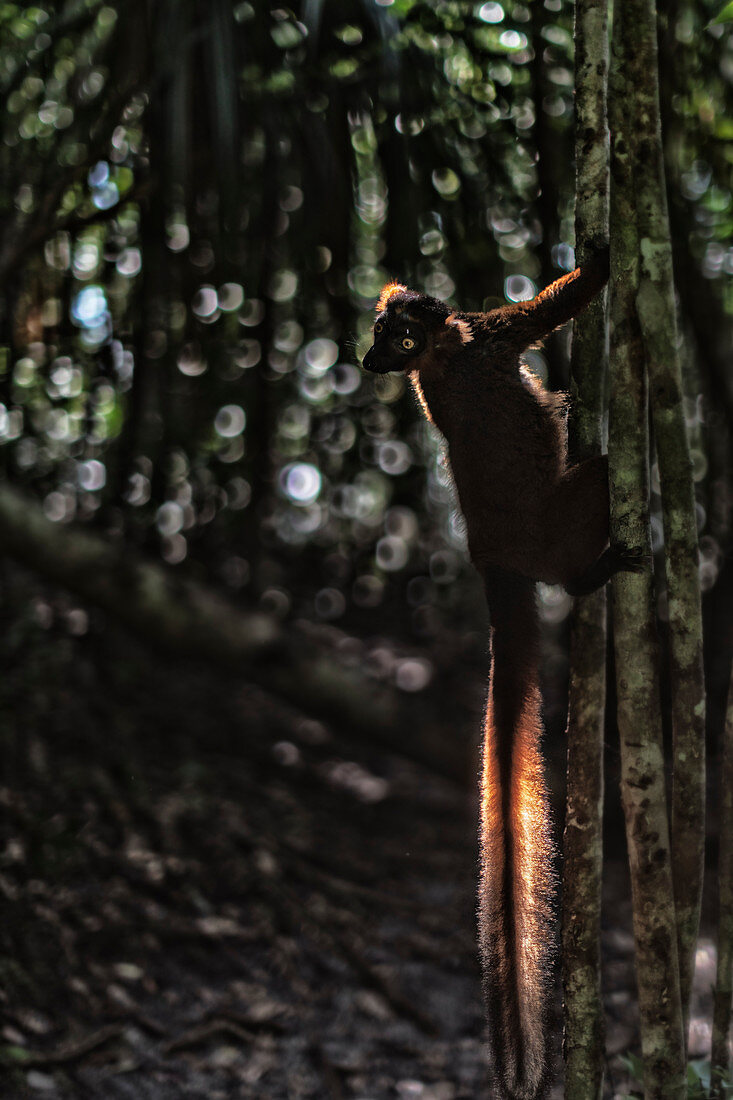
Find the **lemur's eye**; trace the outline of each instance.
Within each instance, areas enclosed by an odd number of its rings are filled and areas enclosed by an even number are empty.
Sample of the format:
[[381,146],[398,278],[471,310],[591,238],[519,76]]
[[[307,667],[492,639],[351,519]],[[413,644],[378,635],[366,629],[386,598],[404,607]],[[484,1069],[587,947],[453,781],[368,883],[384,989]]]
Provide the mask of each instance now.
[[401,342],[403,349],[408,350],[412,350],[416,345],[415,340],[410,337],[404,337]]
[[380,334],[383,330],[384,326],[382,322],[377,321],[374,326],[374,330],[375,334]]

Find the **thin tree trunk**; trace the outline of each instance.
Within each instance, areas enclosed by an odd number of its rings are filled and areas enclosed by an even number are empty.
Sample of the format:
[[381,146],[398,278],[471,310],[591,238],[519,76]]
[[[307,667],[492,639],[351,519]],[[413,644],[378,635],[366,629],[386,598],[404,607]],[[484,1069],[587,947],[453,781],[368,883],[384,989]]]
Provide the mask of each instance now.
[[733,978],[733,677],[729,690],[726,718],[721,749],[719,816],[718,830],[719,838],[718,871],[718,930],[716,983],[714,993],[713,1024],[711,1054],[711,1068],[712,1096],[717,1100],[724,1100],[730,1089],[730,1066],[729,1043]]
[[697,939],[704,865],[705,791],[705,695],[702,648],[702,627],[694,489],[684,410],[659,104],[656,11],[655,0],[628,0],[628,19],[633,28],[630,43],[637,139],[634,161],[634,176],[641,263],[637,302],[649,374],[649,391],[661,486],[665,547],[665,567],[670,633],[670,681],[672,688],[673,769],[671,829],[681,995],[686,1037]]
[[[621,787],[630,863],[645,1092],[647,1100],[686,1096],[685,1057],[677,955],[677,939],[666,799],[653,577],[648,567],[641,574],[619,573],[613,580],[613,612],[621,766]],[[644,348],[636,305],[640,274],[634,170],[638,159],[639,126],[630,111],[641,77],[633,63],[635,27],[627,4],[615,6],[609,108],[611,127],[611,345],[610,350],[611,384],[609,447],[612,540],[651,556],[649,521],[649,448]]]
[[[606,669],[606,595],[604,589],[576,602],[571,626],[570,677],[567,739],[567,797],[563,869],[562,959],[563,963],[565,1100],[595,1100],[603,1094],[604,1036],[600,973],[600,931],[602,868],[603,758]],[[583,264],[592,249],[606,242],[608,235],[608,167],[609,147],[606,114],[606,83],[608,63],[607,0],[577,0],[575,11],[576,120],[575,144],[576,158],[576,262]],[[571,363],[571,388],[575,399],[570,441],[572,458],[579,461],[601,452],[601,424],[605,370],[605,295],[596,299],[574,323]]]
[[[560,132],[554,128],[543,102],[553,88],[547,74],[547,65],[544,58],[545,44],[541,31],[551,17],[541,4],[534,3],[529,6],[530,19],[529,28],[532,46],[532,59],[527,66],[530,80],[528,92],[532,100],[535,119],[532,129],[532,136],[536,152],[537,191],[535,206],[542,231],[542,238],[538,245],[537,252],[541,266],[540,278],[543,286],[548,285],[558,277],[558,271],[553,259],[553,249],[560,243],[560,226],[562,166],[568,163],[569,149]],[[550,388],[561,388],[567,386],[568,366],[566,345],[562,334],[554,332],[544,341],[544,349]]]

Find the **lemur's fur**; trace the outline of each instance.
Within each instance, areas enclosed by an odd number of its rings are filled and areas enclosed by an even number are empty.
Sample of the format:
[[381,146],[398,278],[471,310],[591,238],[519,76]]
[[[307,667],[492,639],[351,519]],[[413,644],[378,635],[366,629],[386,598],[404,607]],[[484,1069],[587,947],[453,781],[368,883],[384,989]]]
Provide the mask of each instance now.
[[609,510],[606,457],[599,457],[568,467],[563,398],[547,392],[519,360],[522,352],[581,311],[602,288],[608,278],[608,253],[604,249],[587,264],[553,283],[532,300],[482,313],[464,313],[397,283],[387,284],[378,300],[374,343],[364,359],[364,368],[379,373],[405,371],[425,412],[443,434],[467,532],[470,557],[483,578],[491,617],[491,670],[483,755],[479,933],[494,1071],[506,1098],[536,1100],[545,1092],[549,1073],[547,1017],[552,986],[553,848],[540,749],[541,707],[538,672],[539,628],[534,589],[536,580],[561,584],[574,594],[597,589],[616,569],[637,567],[633,556],[608,546]]

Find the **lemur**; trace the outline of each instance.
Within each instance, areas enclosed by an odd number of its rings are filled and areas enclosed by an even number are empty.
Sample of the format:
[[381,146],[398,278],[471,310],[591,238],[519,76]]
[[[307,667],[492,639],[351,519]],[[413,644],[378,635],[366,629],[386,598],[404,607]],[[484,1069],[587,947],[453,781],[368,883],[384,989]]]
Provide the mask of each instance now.
[[560,584],[575,595],[598,589],[616,570],[641,568],[637,555],[609,544],[609,500],[607,458],[600,455],[576,465],[568,465],[564,397],[547,392],[520,360],[521,353],[583,310],[608,279],[608,249],[603,249],[581,268],[555,281],[532,300],[478,313],[462,312],[395,282],[385,285],[377,302],[373,344],[362,363],[372,373],[405,372],[427,417],[441,431],[467,531],[470,558],[483,579],[490,615],[491,670],[484,728],[480,831],[479,940],[493,1069],[504,1096],[512,1100],[538,1100],[549,1084],[548,1021],[552,983],[554,881],[551,825],[540,750],[539,627],[534,582]]

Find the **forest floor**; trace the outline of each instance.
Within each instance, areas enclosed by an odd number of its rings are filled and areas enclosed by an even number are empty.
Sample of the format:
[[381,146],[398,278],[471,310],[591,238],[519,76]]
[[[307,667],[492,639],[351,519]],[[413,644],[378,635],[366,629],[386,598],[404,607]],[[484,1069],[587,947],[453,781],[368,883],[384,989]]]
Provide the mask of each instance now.
[[[0,934],[3,1098],[26,1098],[257,1100],[472,1100],[489,1095],[475,936],[476,800],[469,781],[464,787],[396,754],[349,740],[240,681],[137,653],[132,661],[90,636],[31,645],[27,638],[6,640],[0,714],[6,765],[0,791],[0,890],[4,913]],[[635,1045],[632,946],[622,864],[609,865],[607,887],[614,924],[603,933],[609,1053],[607,1097],[631,1091],[619,1057]]]

